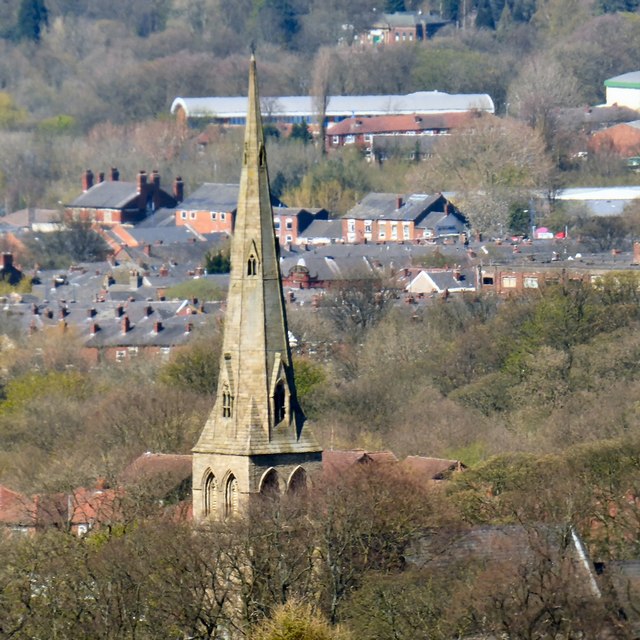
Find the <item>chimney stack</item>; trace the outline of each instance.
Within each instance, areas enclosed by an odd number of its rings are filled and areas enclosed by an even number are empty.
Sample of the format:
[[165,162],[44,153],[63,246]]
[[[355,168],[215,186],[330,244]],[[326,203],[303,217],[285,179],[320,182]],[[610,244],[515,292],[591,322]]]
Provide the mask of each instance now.
[[111,170],[111,181],[119,181],[119,171],[116,167],[112,167]]
[[83,175],[82,180],[82,186],[83,192],[89,191],[93,185],[94,175],[91,169],[87,169]]
[[98,177],[98,183],[100,183],[104,182],[105,178],[105,173],[103,172],[99,172]]
[[8,270],[12,269],[13,265],[13,257],[11,252],[4,252],[2,255],[2,269],[4,270]]
[[147,181],[147,176],[146,171],[140,170],[137,177],[137,193],[141,194],[146,191]]
[[173,189],[173,195],[177,202],[182,202],[184,198],[184,184],[182,178],[179,176],[175,178]]
[[403,205],[403,197],[399,195],[396,200],[396,209],[400,209]]
[[157,334],[163,329],[162,322],[158,321],[157,320],[154,324],[154,333]]
[[193,328],[193,324],[191,323],[187,323],[185,327],[185,331],[186,333],[190,333],[191,332]]
[[122,316],[124,311],[124,309],[122,305],[118,305],[115,310],[115,314],[116,318],[118,318]]
[[99,325],[96,323],[92,323],[91,328],[90,335],[95,335],[100,329]]
[[640,242],[634,242],[633,247],[633,264],[640,264]]
[[151,305],[147,305],[145,309],[145,316],[148,317],[153,313],[153,309]]
[[96,311],[95,308],[92,307],[87,310],[87,317],[90,318],[94,317],[96,315]]
[[122,333],[123,335],[127,333],[130,329],[130,322],[128,316],[124,315],[126,316],[123,316],[121,325],[122,329]]
[[155,191],[157,192],[160,188],[160,175],[157,169],[153,169],[151,176],[153,186]]

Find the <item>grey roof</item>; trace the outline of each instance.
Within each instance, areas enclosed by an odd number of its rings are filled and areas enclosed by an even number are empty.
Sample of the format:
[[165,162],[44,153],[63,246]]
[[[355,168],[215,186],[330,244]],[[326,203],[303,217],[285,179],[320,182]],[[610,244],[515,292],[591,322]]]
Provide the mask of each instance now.
[[320,256],[311,253],[282,259],[280,263],[281,273],[286,276],[295,266],[301,266],[307,268],[311,277],[323,281],[333,281],[354,278],[369,278],[375,276],[376,271],[371,262],[365,256],[346,256],[337,259],[331,256]]
[[[450,94],[438,91],[422,91],[404,95],[329,96],[326,111],[327,117],[348,117],[354,115],[376,115],[450,112],[478,110],[494,113],[494,104],[489,94]],[[175,114],[178,108],[182,108],[188,117],[246,118],[247,104],[247,97],[176,97],[171,106],[171,113]],[[280,116],[315,116],[317,109],[312,96],[287,96],[283,97],[263,97],[261,101],[263,115]]]
[[633,71],[606,79],[604,83],[606,87],[619,87],[640,88],[640,71]]
[[[373,220],[385,219],[389,220],[408,221],[414,220],[437,202],[442,197],[440,193],[434,195],[424,194],[400,195],[389,193],[374,193],[368,194],[354,207],[345,214],[345,218]],[[401,207],[397,209],[397,201],[400,196],[403,202]]]
[[377,21],[373,26],[376,27],[383,25],[391,27],[411,27],[421,23],[432,24],[446,24],[451,22],[438,16],[431,14],[417,14],[414,12],[396,12],[394,13],[383,13],[381,19]]
[[300,238],[310,239],[317,238],[326,238],[332,240],[342,239],[342,221],[338,219],[339,220],[313,220],[304,232],[299,234]]
[[[236,210],[240,184],[236,183],[204,183],[191,194],[181,203],[177,205],[176,210],[197,211],[231,212]],[[272,195],[272,206],[281,206],[284,204],[277,198]]]
[[421,222],[416,225],[418,228],[431,229],[435,230],[436,234],[440,236],[447,235],[457,235],[465,231],[466,226],[464,221],[460,216],[453,214],[448,214],[441,212],[435,211],[428,214]]
[[72,207],[107,208],[121,209],[127,207],[132,201],[138,197],[137,183],[118,181],[106,181],[94,185],[90,189],[79,196],[68,205]]
[[164,227],[144,227],[142,228],[136,227],[128,229],[128,233],[138,242],[144,244],[165,243],[169,244],[174,243],[178,243],[191,242],[199,238],[186,226],[166,226]]
[[136,225],[136,228],[161,227],[169,227],[176,226],[175,221],[175,208],[162,207],[158,209],[152,214],[148,216],[142,221]]

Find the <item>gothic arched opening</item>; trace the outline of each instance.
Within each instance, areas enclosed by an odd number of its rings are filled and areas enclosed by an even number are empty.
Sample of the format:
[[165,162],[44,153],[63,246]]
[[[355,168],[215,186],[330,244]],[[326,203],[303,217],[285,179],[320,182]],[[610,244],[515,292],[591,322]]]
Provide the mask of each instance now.
[[275,469],[271,468],[264,474],[260,483],[259,493],[263,496],[271,497],[279,495],[280,491],[278,472]]
[[239,510],[239,493],[238,482],[236,478],[233,474],[230,473],[225,484],[224,501],[224,507],[225,505],[224,514],[225,518],[231,517],[237,514]]
[[213,473],[209,472],[206,477],[203,488],[204,506],[204,512],[206,517],[214,516],[217,515],[218,483]]
[[307,487],[307,474],[303,467],[297,467],[292,473],[288,481],[287,488],[287,492],[291,494],[298,494],[306,491]]

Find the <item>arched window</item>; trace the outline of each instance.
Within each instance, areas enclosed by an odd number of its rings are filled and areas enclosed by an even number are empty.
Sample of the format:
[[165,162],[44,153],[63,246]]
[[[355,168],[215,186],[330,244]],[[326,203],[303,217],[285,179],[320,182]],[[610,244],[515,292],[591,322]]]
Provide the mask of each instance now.
[[232,474],[230,474],[227,479],[225,486],[225,518],[231,517],[237,514],[239,509],[239,496],[238,483],[236,477]]
[[209,472],[205,480],[204,487],[204,512],[206,517],[209,517],[217,515],[217,508],[218,486],[217,481],[213,473]]
[[307,475],[305,470],[301,467],[297,467],[292,473],[289,479],[287,488],[287,492],[294,494],[300,493],[306,490],[307,486]]
[[278,474],[275,469],[271,468],[264,475],[261,481],[259,491],[261,495],[274,497],[279,494],[280,491]]
[[257,259],[255,255],[251,254],[248,259],[247,264],[247,276],[253,276],[257,275]]
[[274,414],[275,424],[280,423],[286,417],[286,396],[284,384],[282,381],[278,381],[274,393]]

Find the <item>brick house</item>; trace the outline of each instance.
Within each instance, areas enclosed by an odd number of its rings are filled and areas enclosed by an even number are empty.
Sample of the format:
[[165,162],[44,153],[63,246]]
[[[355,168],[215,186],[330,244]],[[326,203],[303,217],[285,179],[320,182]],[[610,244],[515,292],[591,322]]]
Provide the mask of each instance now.
[[369,156],[372,152],[374,136],[383,136],[409,138],[415,140],[417,136],[431,136],[446,135],[454,129],[466,124],[471,118],[481,116],[480,112],[468,112],[372,116],[347,118],[328,127],[325,137],[325,147],[328,151],[352,145],[362,150]]
[[370,29],[362,34],[357,34],[354,39],[354,43],[364,46],[377,46],[413,43],[426,40],[434,36],[438,30],[453,22],[432,14],[422,14],[422,12],[404,12],[383,13],[377,21],[373,23]]
[[440,193],[432,195],[423,194],[400,195],[385,193],[370,193],[365,197],[343,217],[343,237],[346,243],[357,243],[376,242],[380,243],[413,242],[448,237],[458,237],[466,231],[466,221],[463,215]]
[[328,221],[329,217],[327,210],[321,208],[317,209],[293,208],[285,207],[273,207],[274,221],[274,228],[276,237],[281,245],[286,245],[299,244],[301,234],[305,232],[313,222],[317,220]]
[[160,188],[160,174],[154,170],[149,177],[146,171],[140,171],[135,182],[121,181],[118,169],[112,167],[109,180],[105,180],[104,172],[97,175],[97,182],[92,171],[88,168],[83,175],[82,184],[83,193],[69,204],[65,205],[65,217],[107,224],[137,223],[157,209],[163,207],[174,207],[182,199],[183,187],[182,178],[176,178],[173,187],[173,195]]
[[[200,234],[221,233],[232,234],[233,232],[239,192],[239,183],[204,183],[180,204],[175,211],[175,222],[177,226],[188,226]],[[284,204],[278,199],[272,196],[272,206],[280,208]]]

